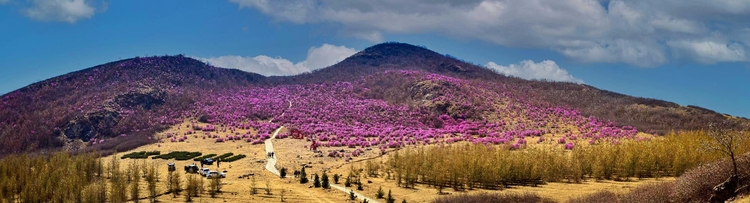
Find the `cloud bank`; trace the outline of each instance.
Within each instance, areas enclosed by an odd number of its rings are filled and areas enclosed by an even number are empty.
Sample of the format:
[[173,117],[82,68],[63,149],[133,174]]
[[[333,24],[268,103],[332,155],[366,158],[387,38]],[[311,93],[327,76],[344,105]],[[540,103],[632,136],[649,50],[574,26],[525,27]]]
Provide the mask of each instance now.
[[82,0],[33,0],[29,2],[32,4],[26,9],[22,11],[26,16],[32,19],[42,21],[57,21],[70,23],[74,23],[81,19],[91,18],[95,13],[96,9],[92,5],[90,1]]
[[538,80],[542,80],[572,82],[581,84],[585,81],[574,77],[565,70],[557,65],[554,61],[546,60],[536,63],[530,60],[524,60],[517,64],[511,64],[507,66],[499,65],[493,62],[490,62],[485,66],[505,75],[515,76],[521,78],[531,80],[535,79]]
[[411,34],[434,33],[460,38],[476,39],[510,47],[517,47],[550,49],[577,61],[595,63],[623,63],[645,67],[659,66],[672,60],[685,60],[708,64],[727,62],[750,61],[747,51],[750,41],[750,1],[738,0],[717,0],[713,1],[695,0],[548,0],[422,0],[404,1],[382,0],[361,1],[307,0],[274,1],[262,0],[228,0],[242,8],[255,9],[277,20],[300,24],[329,23],[339,25],[342,31],[352,36],[376,42],[384,41],[384,34]]
[[219,67],[239,69],[247,72],[251,72],[261,74],[267,76],[273,76],[294,75],[311,71],[327,67],[335,64],[356,53],[357,50],[343,46],[337,46],[328,44],[324,44],[319,47],[311,47],[308,51],[306,59],[300,62],[294,63],[287,59],[279,57],[274,58],[265,55],[253,56],[255,57],[236,56],[232,55],[206,58],[196,57],[192,57]]

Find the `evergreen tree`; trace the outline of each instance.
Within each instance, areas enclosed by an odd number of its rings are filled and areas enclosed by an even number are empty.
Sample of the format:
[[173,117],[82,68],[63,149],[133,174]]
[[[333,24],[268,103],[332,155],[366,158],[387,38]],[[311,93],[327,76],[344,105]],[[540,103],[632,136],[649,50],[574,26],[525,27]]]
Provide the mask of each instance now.
[[305,169],[306,168],[302,168],[302,169],[300,173],[300,182],[301,184],[305,184],[309,182],[309,181],[306,174]]
[[339,175],[338,174],[334,174],[333,179],[335,184],[339,184]]
[[357,185],[357,190],[363,191],[363,187],[361,182],[359,182],[357,183],[358,187]]
[[327,173],[324,172],[322,176],[322,187],[325,189],[330,189],[329,177],[328,177]]
[[395,203],[395,199],[393,197],[391,193],[391,190],[389,190],[386,201],[388,203]]
[[351,187],[351,178],[347,177],[346,181],[345,182],[345,187]]
[[376,198],[379,199],[383,199],[384,197],[384,191],[382,190],[382,186],[380,186],[380,187],[376,194]]
[[321,184],[319,176],[316,173],[314,176],[314,187],[318,188],[321,187]]
[[280,176],[281,178],[285,178],[285,177],[287,173],[287,169],[285,168],[281,168],[280,172]]

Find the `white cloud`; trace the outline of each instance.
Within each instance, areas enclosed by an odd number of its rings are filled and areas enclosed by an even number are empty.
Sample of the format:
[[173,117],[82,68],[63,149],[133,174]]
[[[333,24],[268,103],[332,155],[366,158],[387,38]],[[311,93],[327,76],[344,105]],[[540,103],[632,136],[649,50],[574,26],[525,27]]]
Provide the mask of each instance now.
[[536,63],[530,60],[524,60],[517,64],[511,64],[507,66],[499,65],[493,62],[489,62],[486,66],[489,68],[493,69],[502,74],[514,76],[525,79],[544,79],[552,81],[559,81],[572,82],[581,84],[585,81],[574,77],[564,69],[560,67],[552,60],[546,60]]
[[[667,41],[697,41],[717,34],[727,40],[722,46],[728,47],[737,44],[744,47],[750,46],[750,38],[745,30],[750,26],[750,1],[726,0],[707,1],[703,0],[528,0],[521,1],[509,0],[420,0],[404,1],[382,0],[359,1],[317,0],[296,0],[282,1],[260,0],[229,0],[243,8],[255,9],[280,21],[302,24],[329,23],[340,25],[341,31],[352,36],[376,42],[384,41],[384,34],[412,34],[435,33],[460,38],[476,39],[511,47],[541,48],[554,50],[570,58],[584,62],[626,63],[639,66],[652,67],[667,63],[674,46],[667,45]],[[733,61],[737,57],[731,52],[719,52],[728,55],[712,57],[715,62]]]
[[695,41],[680,40],[676,41],[667,41],[668,46],[672,47],[676,55],[680,57],[687,57],[702,63],[709,64],[714,64],[718,62],[745,62],[750,61],[749,57],[746,53],[746,48],[742,45],[738,43],[732,43],[728,44],[724,42],[717,42],[708,40],[706,41]]
[[0,5],[5,4],[10,2],[10,0],[0,0]]
[[252,57],[234,56],[232,55],[208,58],[194,57],[199,60],[209,63],[215,66],[227,68],[233,68],[249,72],[252,72],[268,76],[293,75],[327,67],[335,64],[356,53],[355,49],[327,44],[317,47],[311,47],[308,51],[306,59],[300,62],[294,63],[289,60],[280,57],[274,58],[263,55]]
[[72,23],[85,18],[91,18],[95,12],[95,8],[88,3],[91,3],[84,0],[31,0],[31,7],[24,10],[24,14],[31,19],[43,21],[58,21]]

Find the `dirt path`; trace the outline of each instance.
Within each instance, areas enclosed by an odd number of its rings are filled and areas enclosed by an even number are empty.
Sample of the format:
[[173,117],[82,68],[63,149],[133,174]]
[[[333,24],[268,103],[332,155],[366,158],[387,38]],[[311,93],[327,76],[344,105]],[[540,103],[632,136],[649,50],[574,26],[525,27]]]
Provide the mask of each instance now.
[[[379,201],[369,198],[355,191],[354,193],[357,197],[357,199],[364,200],[366,200],[371,203],[379,203]],[[330,184],[331,187],[335,189],[337,189],[348,194],[351,192],[349,191],[353,191],[355,190],[344,188],[346,187],[334,184]]]
[[[275,154],[274,157],[268,157],[266,163],[265,168],[272,173],[278,176],[280,176],[280,171],[276,168],[276,164],[277,160]],[[265,150],[267,153],[273,152],[275,153],[273,149],[273,145],[272,141],[277,135],[284,127],[282,126],[277,129],[276,129],[272,135],[269,139],[265,140]]]
[[[280,176],[280,172],[275,166],[277,161],[276,156],[267,158],[267,161],[265,167],[268,171],[276,175],[276,176]],[[265,150],[267,153],[271,152],[275,153],[273,149],[273,141],[276,137],[279,132],[285,127],[282,126],[276,129],[272,135],[269,139],[265,140]],[[354,192],[358,199],[362,200],[366,200],[371,203],[379,203],[379,201],[369,198],[355,191]],[[333,184],[329,184],[333,188],[342,191],[348,195],[352,190],[339,185]],[[293,107],[292,106],[292,102],[290,100],[289,104],[289,108]],[[268,122],[273,122],[273,117],[270,121]],[[285,112],[280,115],[283,116]]]

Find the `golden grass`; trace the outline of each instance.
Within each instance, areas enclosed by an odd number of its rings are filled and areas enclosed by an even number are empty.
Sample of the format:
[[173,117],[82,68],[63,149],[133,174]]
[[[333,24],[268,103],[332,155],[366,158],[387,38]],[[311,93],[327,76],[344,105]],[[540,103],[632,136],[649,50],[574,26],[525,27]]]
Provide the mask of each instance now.
[[[112,156],[103,158],[105,164],[109,163],[109,159],[118,158],[127,153],[139,151],[159,151],[163,154],[173,151],[198,151],[204,154],[221,154],[231,152],[235,154],[244,154],[249,157],[230,163],[222,163],[219,169],[216,165],[210,166],[212,170],[226,171],[228,177],[223,180],[222,194],[213,199],[206,193],[192,201],[197,202],[281,202],[280,194],[282,189],[287,191],[285,197],[287,202],[347,202],[348,195],[335,189],[325,190],[318,188],[309,188],[312,184],[312,180],[306,185],[299,184],[298,179],[291,178],[294,170],[300,168],[300,164],[311,163],[312,167],[305,170],[310,175],[317,173],[321,174],[323,169],[329,169],[328,174],[333,184],[333,174],[348,175],[350,166],[342,158],[320,157],[313,157],[314,153],[304,148],[308,143],[290,138],[274,141],[275,152],[279,160],[277,167],[285,167],[289,169],[288,178],[283,179],[276,177],[264,169],[265,163],[258,163],[257,160],[265,160],[264,145],[251,145],[244,141],[230,141],[222,143],[214,143],[214,139],[202,139],[189,135],[189,139],[185,142],[167,142],[159,144],[151,144]],[[461,192],[456,192],[451,189],[444,189],[444,192],[456,194],[460,193],[497,192],[531,192],[560,201],[581,196],[603,190],[608,190],[619,193],[623,193],[641,184],[658,181],[672,181],[671,177],[658,180],[649,179],[629,182],[603,181],[587,181],[580,184],[550,183],[536,187],[516,187],[500,190],[484,190],[478,189]],[[391,180],[386,181],[381,178],[362,179],[364,189],[361,193],[375,199],[376,192],[381,185],[386,193],[391,190],[398,203],[405,198],[409,202],[429,202],[438,197],[437,189],[418,184],[414,189],[398,188],[395,181]],[[182,161],[155,159],[148,158],[143,160],[126,159],[121,161],[120,166],[123,171],[133,162],[149,164],[156,164],[159,174],[159,181],[157,188],[160,194],[166,192],[167,163],[174,162],[177,167],[176,173],[180,173],[184,185],[185,174],[182,167],[195,161]],[[379,149],[365,151],[364,155],[354,159],[355,163],[363,166],[363,162],[356,161],[365,159],[373,159],[377,162],[383,161],[386,157],[379,157]],[[250,173],[255,174],[259,194],[251,195],[251,179],[238,179],[238,176]],[[185,202],[184,193],[174,199],[170,193],[157,198],[162,202]],[[186,131],[186,123],[181,124],[181,130],[175,126],[167,131],[181,135]],[[266,195],[264,190],[266,181],[270,182],[273,195]],[[141,181],[142,187],[141,197],[145,198],[147,193],[145,181]],[[337,148],[323,148],[325,156],[328,150],[353,150],[345,147]],[[339,184],[343,186],[345,180],[342,176]],[[208,181],[204,179],[204,187],[208,188]],[[163,133],[156,136],[163,138]],[[369,179],[373,183],[366,183]]]

